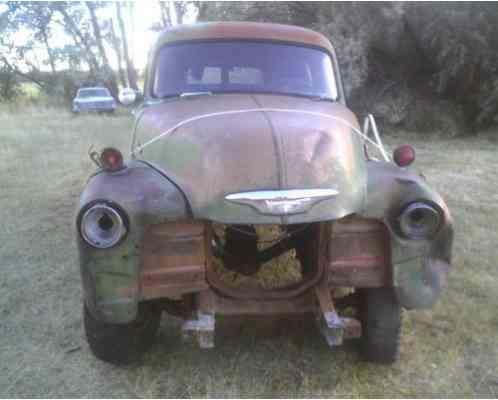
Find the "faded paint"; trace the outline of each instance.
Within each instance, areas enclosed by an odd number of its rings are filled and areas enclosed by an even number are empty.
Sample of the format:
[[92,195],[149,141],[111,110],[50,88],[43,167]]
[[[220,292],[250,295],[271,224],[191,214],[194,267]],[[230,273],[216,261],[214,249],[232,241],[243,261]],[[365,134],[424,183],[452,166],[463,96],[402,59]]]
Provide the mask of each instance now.
[[129,232],[121,243],[109,249],[97,249],[87,244],[78,232],[78,240],[81,272],[84,288],[85,301],[94,316],[103,320],[122,323],[132,321],[135,317],[140,296],[140,255],[144,230],[148,225],[187,218],[187,207],[181,194],[174,185],[156,171],[140,162],[133,162],[126,169],[112,173],[102,171],[91,177],[80,198],[79,216],[84,211],[86,206],[94,202],[102,200],[116,204],[125,212],[129,220]]
[[[177,124],[194,116],[233,110],[262,109],[261,113],[234,114],[222,115],[196,121],[181,127],[144,148],[138,156],[159,167],[181,187],[189,200],[195,218],[212,220],[227,224],[290,224],[337,219],[363,210],[365,204],[366,182],[365,162],[360,139],[347,125],[359,128],[357,120],[347,108],[338,103],[318,102],[311,99],[286,96],[246,94],[219,94],[215,96],[169,100],[144,110],[134,138],[134,145],[147,143]],[[319,203],[306,213],[282,217],[263,215],[249,206],[227,202],[224,196],[234,193],[261,190],[313,189],[334,188],[340,193],[333,198]],[[324,116],[296,113],[284,113],[264,111],[269,108],[286,110],[293,109],[324,114]]]
[[143,244],[141,258],[141,299],[166,298],[180,298],[184,294],[201,291],[209,287],[205,275],[206,258],[205,233],[204,223],[191,221],[187,222],[170,222],[163,224],[157,224],[149,226],[142,240]]
[[328,282],[333,287],[383,287],[392,285],[391,275],[390,240],[389,233],[384,224],[376,219],[368,219],[355,216],[337,221],[332,224],[328,254]]
[[[446,205],[440,195],[429,186],[425,179],[411,171],[400,168],[393,164],[382,162],[370,162],[367,164],[368,180],[367,208],[363,216],[382,220],[390,230],[391,260],[393,272],[393,284],[396,288],[400,304],[407,308],[429,308],[433,306],[445,285],[451,261],[451,253],[453,238],[452,218]],[[401,210],[410,203],[422,200],[437,206],[443,214],[442,223],[435,237],[425,240],[412,240],[402,237],[397,226],[397,218]]]
[[[204,311],[204,302],[198,302],[201,311],[240,314],[307,312],[316,310],[316,299],[307,289],[326,279],[330,286],[349,285],[358,287],[395,286],[401,306],[408,308],[425,308],[433,305],[444,286],[450,263],[453,232],[450,214],[443,200],[420,176],[392,164],[365,160],[360,138],[344,124],[317,116],[262,111],[255,113],[217,117],[188,124],[144,149],[125,169],[112,173],[100,171],[90,179],[81,197],[79,215],[93,202],[104,200],[117,205],[128,215],[129,232],[119,244],[109,249],[97,249],[90,246],[78,235],[80,262],[86,304],[95,317],[114,323],[129,322],[135,318],[138,304],[140,300],[167,297],[178,298],[185,293],[211,293],[216,303]],[[234,291],[214,295],[212,288],[218,284],[210,278],[210,220],[231,224],[285,224],[320,221],[316,226],[320,233],[316,242],[313,276],[299,286],[257,295]],[[281,95],[225,94],[221,95],[151,101],[137,115],[137,127],[131,146],[139,146],[183,120],[198,115],[237,109],[269,108],[292,109],[321,113],[340,118],[355,127],[359,126],[355,116],[341,102],[333,103]],[[159,40],[151,55],[164,44],[180,40],[232,38],[243,39],[280,40],[318,46],[330,52],[336,62],[331,45],[322,35],[301,28],[249,23],[219,23],[177,28],[166,32]],[[331,200],[320,202],[307,213],[283,218],[259,214],[254,208],[223,201],[226,194],[256,190],[332,188],[339,190],[339,196]],[[409,240],[402,237],[397,226],[397,218],[402,208],[412,201],[430,201],[443,212],[443,222],[435,237],[427,240]],[[354,273],[354,268],[364,268],[363,275]],[[353,321],[352,325],[358,334],[358,325]]]

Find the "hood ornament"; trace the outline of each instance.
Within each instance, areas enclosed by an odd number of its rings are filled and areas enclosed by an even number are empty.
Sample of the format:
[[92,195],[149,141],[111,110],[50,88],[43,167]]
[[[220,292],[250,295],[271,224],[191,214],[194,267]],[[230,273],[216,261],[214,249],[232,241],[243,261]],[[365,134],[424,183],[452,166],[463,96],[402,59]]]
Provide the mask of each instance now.
[[332,198],[339,194],[338,190],[330,188],[331,189],[304,189],[282,190],[268,190],[247,192],[230,194],[225,197],[227,201],[238,204],[247,205],[255,209],[260,213],[268,215],[282,216],[302,213],[306,212],[319,202]]

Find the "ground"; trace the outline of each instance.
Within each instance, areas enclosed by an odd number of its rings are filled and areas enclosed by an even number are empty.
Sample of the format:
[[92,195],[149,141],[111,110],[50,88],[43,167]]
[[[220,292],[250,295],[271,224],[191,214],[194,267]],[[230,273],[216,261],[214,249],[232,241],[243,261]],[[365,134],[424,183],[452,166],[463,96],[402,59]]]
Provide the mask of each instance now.
[[[181,342],[178,320],[163,317],[158,342],[139,365],[123,368],[113,367],[94,358],[84,338],[81,314],[82,296],[75,243],[74,213],[79,194],[94,167],[86,154],[92,143],[97,149],[112,143],[127,152],[132,119],[124,112],[114,117],[90,116],[74,117],[64,111],[28,108],[16,113],[0,110],[0,397],[202,397],[207,396],[242,397],[427,396],[498,396],[498,205],[497,142],[491,135],[462,139],[445,139],[423,136],[409,140],[416,146],[418,157],[416,164],[446,199],[454,215],[456,230],[454,260],[448,290],[433,310],[405,313],[400,360],[391,366],[376,366],[361,361],[353,343],[332,352],[309,321],[225,321],[217,339],[217,350],[203,352]],[[388,137],[390,147],[409,139],[404,137]]]

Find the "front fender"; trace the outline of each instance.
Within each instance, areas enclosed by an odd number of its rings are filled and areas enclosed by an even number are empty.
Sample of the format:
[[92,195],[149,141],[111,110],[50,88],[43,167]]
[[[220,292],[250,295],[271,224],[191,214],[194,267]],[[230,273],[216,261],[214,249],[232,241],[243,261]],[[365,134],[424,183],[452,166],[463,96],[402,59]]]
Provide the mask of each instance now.
[[[117,323],[131,322],[136,316],[138,302],[140,298],[140,251],[145,227],[152,224],[189,218],[188,206],[183,195],[176,186],[163,175],[151,167],[135,160],[126,168],[117,172],[101,171],[91,177],[81,195],[78,210],[77,233],[80,267],[86,305],[95,317],[108,322]],[[99,201],[105,201],[118,207],[128,216],[129,230],[125,238],[115,246],[108,249],[96,249],[83,240],[79,231],[79,218],[88,206]]]
[[[382,162],[368,162],[368,184],[367,207],[365,216],[382,220],[390,230],[391,244],[392,281],[396,290],[400,304],[407,309],[432,307],[440,295],[442,290],[446,285],[447,276],[451,262],[451,254],[453,238],[453,227],[451,215],[444,201],[438,193],[431,188],[423,177],[412,172],[398,167],[393,164]],[[443,222],[436,236],[428,240],[414,240],[403,238],[396,229],[396,220],[402,208],[413,201],[425,201],[431,203],[441,210],[443,217]]]

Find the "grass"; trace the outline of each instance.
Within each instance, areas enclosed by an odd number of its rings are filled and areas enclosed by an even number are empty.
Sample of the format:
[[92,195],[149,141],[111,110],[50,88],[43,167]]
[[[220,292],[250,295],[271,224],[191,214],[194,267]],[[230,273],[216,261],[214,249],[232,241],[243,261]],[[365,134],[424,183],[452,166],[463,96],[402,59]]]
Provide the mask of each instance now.
[[[140,365],[117,369],[92,357],[84,338],[81,317],[81,289],[74,235],[74,213],[79,194],[93,166],[86,154],[91,144],[99,148],[110,143],[127,151],[131,119],[124,114],[113,117],[82,116],[76,118],[61,110],[28,108],[19,114],[0,110],[0,341],[0,397],[189,397],[193,396],[252,397],[349,397],[498,396],[498,207],[497,142],[487,137],[448,140],[424,137],[413,139],[418,155],[417,165],[446,199],[454,215],[457,233],[454,252],[454,262],[447,292],[433,310],[405,313],[400,361],[391,366],[376,366],[362,362],[352,345],[330,351],[310,321],[289,320],[279,321],[264,320],[224,321],[218,333],[217,350],[205,352],[188,347],[180,340],[178,320],[164,318],[157,343]],[[406,137],[389,137],[390,146],[406,141]]]

